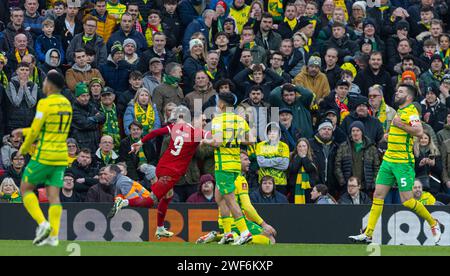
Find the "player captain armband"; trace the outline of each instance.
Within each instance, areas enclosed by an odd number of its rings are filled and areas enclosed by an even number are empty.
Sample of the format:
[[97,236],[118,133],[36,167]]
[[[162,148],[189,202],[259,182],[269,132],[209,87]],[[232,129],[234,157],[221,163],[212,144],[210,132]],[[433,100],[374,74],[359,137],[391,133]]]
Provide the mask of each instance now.
[[43,117],[43,113],[39,111],[37,111],[35,115],[35,119],[42,119]]
[[421,121],[418,115],[412,115],[414,116],[410,116],[410,124],[411,126],[415,126],[422,123],[421,122]]

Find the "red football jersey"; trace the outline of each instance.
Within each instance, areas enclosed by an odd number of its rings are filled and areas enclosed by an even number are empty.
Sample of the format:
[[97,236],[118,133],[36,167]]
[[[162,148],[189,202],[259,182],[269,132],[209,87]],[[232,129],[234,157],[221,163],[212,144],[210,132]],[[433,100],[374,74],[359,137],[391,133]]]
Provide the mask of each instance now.
[[174,178],[184,176],[201,140],[206,137],[207,133],[201,129],[196,129],[188,123],[178,123],[176,124],[172,124],[166,127],[153,131],[143,138],[141,142],[145,142],[158,136],[170,134],[171,138],[169,146],[162,156],[157,166],[156,172],[158,177],[165,176],[170,176]]

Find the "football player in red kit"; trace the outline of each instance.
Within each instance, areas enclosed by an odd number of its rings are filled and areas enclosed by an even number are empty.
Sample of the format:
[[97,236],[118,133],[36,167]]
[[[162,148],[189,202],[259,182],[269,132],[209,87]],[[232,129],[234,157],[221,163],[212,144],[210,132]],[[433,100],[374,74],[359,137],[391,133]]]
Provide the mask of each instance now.
[[158,229],[156,235],[160,237],[170,237],[174,234],[164,229],[164,219],[170,202],[173,196],[173,187],[179,181],[181,177],[185,175],[191,161],[201,141],[208,136],[210,136],[209,132],[204,132],[203,127],[205,122],[203,114],[194,118],[194,126],[188,123],[191,116],[188,108],[184,106],[178,106],[171,115],[176,122],[162,128],[153,131],[148,134],[139,142],[132,145],[130,153],[135,153],[139,151],[143,144],[157,137],[170,134],[171,138],[169,146],[161,158],[156,168],[156,174],[158,181],[152,185],[150,196],[146,197],[138,197],[131,199],[123,199],[118,196],[110,213],[111,217],[118,213],[121,209],[128,206],[135,207],[151,208],[158,205]]

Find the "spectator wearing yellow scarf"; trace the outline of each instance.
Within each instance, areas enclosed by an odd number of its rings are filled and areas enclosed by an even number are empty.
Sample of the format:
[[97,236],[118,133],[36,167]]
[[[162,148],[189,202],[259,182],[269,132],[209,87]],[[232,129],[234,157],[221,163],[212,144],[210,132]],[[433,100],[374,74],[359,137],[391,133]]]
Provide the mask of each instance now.
[[156,112],[156,105],[153,104],[151,100],[149,91],[144,88],[140,88],[136,93],[134,100],[130,102],[125,112],[124,119],[124,124],[125,134],[129,136],[129,125],[134,121],[139,122],[143,127],[143,135],[147,134],[153,130],[161,127],[161,124],[158,112]]
[[318,174],[317,168],[313,160],[313,156],[309,141],[305,138],[301,138],[297,143],[296,150],[293,152],[289,168],[289,187],[294,190],[290,192],[294,197],[294,204],[306,204],[306,195],[311,189],[311,185],[315,185],[315,180]]

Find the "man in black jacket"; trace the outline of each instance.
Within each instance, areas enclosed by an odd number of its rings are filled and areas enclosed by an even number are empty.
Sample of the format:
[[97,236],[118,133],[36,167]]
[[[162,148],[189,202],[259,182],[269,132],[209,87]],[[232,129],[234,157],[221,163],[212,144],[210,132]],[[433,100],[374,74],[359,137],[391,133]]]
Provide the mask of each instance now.
[[75,139],[77,141],[80,148],[87,148],[94,152],[96,151],[100,140],[99,126],[105,122],[105,115],[99,112],[96,108],[90,101],[89,89],[85,83],[78,83],[75,89],[76,101],[73,106],[73,116],[71,133],[70,137]]
[[335,195],[338,190],[338,186],[337,181],[335,177],[334,171],[334,167],[337,150],[337,146],[333,139],[333,126],[332,122],[328,119],[324,119],[319,125],[317,134],[314,137],[310,139],[311,148],[316,158],[316,164],[318,167],[319,177],[318,184],[324,184],[328,187],[330,195]]
[[365,131],[366,129],[365,135],[373,142],[378,145],[380,141],[384,138],[384,132],[383,127],[380,121],[374,117],[370,116],[369,111],[370,106],[367,98],[363,97],[358,97],[355,102],[355,111],[351,112],[351,114],[344,119],[340,127],[349,135],[351,134],[351,125],[356,121],[361,121],[364,125]]
[[422,120],[433,128],[434,132],[436,133],[443,129],[446,122],[447,114],[447,109],[444,103],[442,103],[439,97],[440,95],[440,88],[433,83],[428,89],[427,91],[424,91],[425,95],[425,99],[421,102],[422,110]]
[[91,187],[99,183],[98,176],[98,169],[96,165],[92,163],[92,157],[90,149],[82,149],[79,154],[76,161],[72,165],[68,170],[74,177],[75,181],[75,189],[74,187],[75,192],[79,193],[83,200],[85,199],[88,191]]
[[294,2],[288,2],[285,9],[285,18],[283,22],[278,25],[278,29],[277,32],[281,35],[282,39],[291,39],[296,32],[300,30],[299,29],[300,25],[298,23],[298,19],[296,18],[297,14],[297,10],[295,5]]
[[[164,32],[167,36],[168,40],[167,47],[169,49],[174,50],[174,48],[178,48],[182,43],[182,35],[184,30],[181,21],[181,19],[178,13],[177,8],[178,0],[164,0],[164,8],[162,14],[161,22]],[[143,17],[146,18],[148,17]]]
[[385,102],[390,106],[393,104],[394,90],[391,79],[391,75],[382,67],[383,63],[383,56],[381,52],[373,52],[370,56],[368,68],[357,74],[354,82],[360,87],[362,95],[368,97],[369,88],[376,84],[382,85],[383,89]]
[[338,54],[339,62],[343,62],[344,58],[347,56],[353,56],[357,50],[358,46],[355,42],[351,40],[347,34],[346,28],[344,24],[339,22],[335,22],[332,27],[332,37],[322,45],[322,56],[324,56],[326,52],[329,48],[334,48],[338,50]]
[[140,169],[141,165],[145,164],[149,164],[156,165],[157,161],[157,158],[155,146],[152,142],[144,144],[142,148],[142,152],[137,153],[129,154],[132,144],[138,142],[142,137],[143,127],[140,123],[136,122],[132,122],[129,127],[130,135],[121,141],[119,152],[119,162],[125,162],[127,166],[128,177],[136,181],[144,179],[145,175]]
[[153,47],[147,50],[142,54],[141,54],[139,62],[137,66],[137,70],[144,74],[149,70],[149,61],[155,57],[160,58],[161,62],[165,65],[171,62],[177,62],[176,57],[172,51],[166,48],[167,42],[167,36],[163,33],[158,32],[153,35]]

